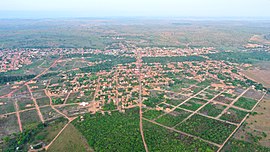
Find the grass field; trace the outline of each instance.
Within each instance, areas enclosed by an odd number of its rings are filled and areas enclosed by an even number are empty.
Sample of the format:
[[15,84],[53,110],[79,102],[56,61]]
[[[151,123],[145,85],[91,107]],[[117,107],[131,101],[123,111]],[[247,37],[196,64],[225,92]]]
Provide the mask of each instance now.
[[57,139],[50,147],[48,150],[48,152],[57,152],[61,151],[84,152],[92,152],[93,150],[91,149],[82,135],[72,124],[69,124],[67,127],[61,134]]
[[[7,118],[0,118],[0,139],[1,139],[6,136],[10,135],[14,133],[18,133],[19,131],[19,126],[17,122],[17,116],[14,114],[7,116]],[[0,150],[1,152],[1,148]]]
[[34,128],[41,122],[36,110],[31,110],[29,111],[21,112],[20,115],[23,128],[24,130],[28,129],[26,130]]

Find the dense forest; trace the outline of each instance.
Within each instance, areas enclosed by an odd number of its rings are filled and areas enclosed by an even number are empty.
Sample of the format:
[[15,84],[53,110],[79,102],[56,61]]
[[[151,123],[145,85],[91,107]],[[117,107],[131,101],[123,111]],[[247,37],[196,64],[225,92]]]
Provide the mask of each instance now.
[[237,63],[247,63],[251,64],[255,63],[259,61],[270,61],[270,53],[263,51],[254,51],[250,52],[222,52],[213,54],[209,54],[207,55],[210,59],[217,60],[222,60]]

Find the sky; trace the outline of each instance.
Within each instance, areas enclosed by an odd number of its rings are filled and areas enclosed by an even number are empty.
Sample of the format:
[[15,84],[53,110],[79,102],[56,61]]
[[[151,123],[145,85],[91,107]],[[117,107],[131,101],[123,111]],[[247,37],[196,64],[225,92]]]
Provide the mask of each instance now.
[[270,0],[0,0],[0,18],[48,18],[71,17],[136,17],[144,16],[147,17],[270,17]]

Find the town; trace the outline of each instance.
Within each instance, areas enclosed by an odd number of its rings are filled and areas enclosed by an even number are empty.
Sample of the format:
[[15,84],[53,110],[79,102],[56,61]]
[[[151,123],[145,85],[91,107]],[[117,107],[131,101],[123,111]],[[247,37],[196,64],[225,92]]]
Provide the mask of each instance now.
[[[118,50],[109,50],[103,51],[91,49],[60,49],[26,49],[6,50],[2,51],[2,74],[12,74],[13,78],[7,78],[2,80],[0,100],[1,113],[0,117],[2,122],[1,137],[3,137],[28,130],[42,123],[52,123],[60,119],[66,123],[53,140],[47,141],[41,139],[34,141],[29,145],[32,150],[37,149],[49,148],[69,123],[79,118],[84,122],[84,114],[92,114],[101,113],[105,115],[117,112],[124,113],[139,106],[142,99],[142,112],[143,120],[185,135],[191,138],[198,139],[209,145],[213,151],[223,148],[228,140],[240,127],[254,109],[263,99],[267,92],[267,88],[249,79],[242,73],[240,69],[252,67],[251,64],[232,63],[227,61],[211,59],[211,55],[220,53],[214,48],[190,49],[181,49],[171,50],[159,48],[148,48],[129,51]],[[214,138],[189,130],[188,126],[190,121],[203,121],[200,123],[212,122],[216,127],[225,129],[220,138],[214,133],[215,129],[209,126],[209,134]],[[31,77],[22,77],[18,75],[31,75]]]

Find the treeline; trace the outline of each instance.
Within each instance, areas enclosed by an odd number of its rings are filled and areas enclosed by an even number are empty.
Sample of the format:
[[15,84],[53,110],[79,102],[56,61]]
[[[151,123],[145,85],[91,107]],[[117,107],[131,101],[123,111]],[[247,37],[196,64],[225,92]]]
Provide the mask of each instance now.
[[83,53],[77,53],[75,54],[68,54],[63,57],[66,58],[80,58],[84,57],[85,59],[86,60],[91,62],[102,61],[107,60],[111,60],[116,58],[117,57],[113,55],[99,54],[85,53],[81,54]]
[[25,75],[15,76],[9,75],[11,76],[5,75],[0,75],[0,84],[5,84],[9,82],[19,81],[28,80],[33,78],[37,75]]
[[172,62],[178,62],[193,61],[205,61],[206,59],[200,56],[175,56],[171,57],[144,57],[142,58],[143,62],[148,63],[155,63],[155,62],[164,64]]
[[108,71],[110,70],[115,66],[119,64],[125,64],[129,63],[136,62],[136,59],[131,57],[127,57],[121,56],[120,57],[112,56],[114,57],[106,60],[105,61],[105,62],[92,66],[80,68],[81,71],[84,72],[98,72],[103,70]]
[[41,76],[40,78],[46,78],[58,75],[60,73],[58,72],[49,72],[51,73],[47,73]]
[[[249,79],[247,79],[246,82],[247,85],[252,86],[252,85],[256,87],[254,88],[257,90],[267,90],[267,88],[266,88],[261,84],[256,82]],[[268,90],[269,92],[269,89]]]
[[217,60],[222,60],[237,63],[248,63],[250,64],[255,63],[259,61],[270,61],[270,53],[263,51],[258,51],[246,52],[242,52],[238,51],[240,52],[223,52],[212,54],[207,54],[207,55],[210,59]]
[[62,58],[76,58],[80,57],[78,58],[84,57],[88,57],[100,59],[98,58],[105,58],[108,56],[103,54],[99,54],[85,53],[76,53],[74,54],[67,54]]

